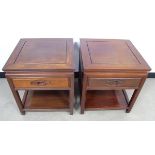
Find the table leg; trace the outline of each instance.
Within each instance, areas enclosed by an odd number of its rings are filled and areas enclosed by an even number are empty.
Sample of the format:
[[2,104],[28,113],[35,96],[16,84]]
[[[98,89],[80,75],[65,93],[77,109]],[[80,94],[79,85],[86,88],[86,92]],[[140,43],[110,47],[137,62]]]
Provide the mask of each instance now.
[[135,90],[129,102],[126,112],[129,113],[131,110],[140,92],[146,79],[146,77],[142,79],[140,84],[139,88]]
[[24,106],[20,98],[18,91],[14,89],[14,87],[11,79],[7,78],[7,80],[8,82],[14,97],[16,102],[21,114],[24,115],[25,114],[24,107]]
[[69,95],[70,109],[70,115],[73,115],[74,99],[74,76],[72,76],[71,79],[71,89],[69,91]]
[[85,106],[86,97],[86,93],[87,91],[86,90],[87,78],[84,74],[82,85],[83,84],[82,88],[82,92],[81,103],[81,114],[84,114]]

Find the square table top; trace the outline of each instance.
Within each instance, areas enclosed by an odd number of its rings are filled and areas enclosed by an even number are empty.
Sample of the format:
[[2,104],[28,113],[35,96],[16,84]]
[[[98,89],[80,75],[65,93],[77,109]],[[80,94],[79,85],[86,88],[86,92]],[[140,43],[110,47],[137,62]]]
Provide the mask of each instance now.
[[46,71],[44,70],[51,71],[74,71],[75,68],[73,60],[73,48],[74,50],[73,43],[73,39],[69,38],[24,38],[19,41],[13,52],[9,58],[3,69],[5,71],[31,71],[37,70]]
[[127,40],[111,39],[80,39],[81,49],[80,48],[82,58],[83,68],[86,71],[115,71],[113,70],[122,71],[150,71],[150,67],[138,51],[131,42],[132,41]]

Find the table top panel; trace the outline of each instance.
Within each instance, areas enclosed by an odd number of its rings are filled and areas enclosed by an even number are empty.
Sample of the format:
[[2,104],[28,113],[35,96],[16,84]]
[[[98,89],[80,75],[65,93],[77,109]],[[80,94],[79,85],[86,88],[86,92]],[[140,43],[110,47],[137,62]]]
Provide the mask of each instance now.
[[80,40],[81,44],[81,53],[83,64],[84,70],[92,71],[103,70],[150,70],[150,68],[146,62],[134,46],[129,40],[108,39],[82,39]]
[[73,40],[68,38],[67,39],[63,39],[55,38],[57,39],[50,38],[44,39],[46,38],[31,38],[29,39],[21,39],[14,50],[3,69],[4,71],[21,70],[52,70],[58,70],[56,71],[65,70],[74,70],[73,58]]

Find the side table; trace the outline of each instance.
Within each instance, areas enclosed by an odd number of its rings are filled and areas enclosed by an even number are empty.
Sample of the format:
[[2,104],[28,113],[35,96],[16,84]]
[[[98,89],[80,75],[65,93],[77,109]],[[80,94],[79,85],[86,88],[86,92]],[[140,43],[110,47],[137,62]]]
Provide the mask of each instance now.
[[[6,73],[6,77],[7,79],[21,114],[25,114],[25,111],[45,111],[58,110],[62,110],[66,109],[73,115],[74,95],[74,71],[75,65],[74,67],[73,52],[73,40],[69,38],[65,39],[43,38],[38,39],[32,38],[28,38],[26,39],[21,39],[15,48],[13,52],[5,65],[3,69]],[[21,100],[18,90],[24,90],[25,92],[23,98]]]
[[[150,68],[146,62],[134,46],[129,40],[105,39],[80,39],[81,47],[80,53],[81,57],[80,59],[81,69],[83,74],[82,83],[81,106],[81,113],[83,114],[85,110],[108,109],[124,109],[128,112],[130,112],[140,92],[150,70]],[[129,101],[126,91],[126,89],[134,89],[134,93]]]

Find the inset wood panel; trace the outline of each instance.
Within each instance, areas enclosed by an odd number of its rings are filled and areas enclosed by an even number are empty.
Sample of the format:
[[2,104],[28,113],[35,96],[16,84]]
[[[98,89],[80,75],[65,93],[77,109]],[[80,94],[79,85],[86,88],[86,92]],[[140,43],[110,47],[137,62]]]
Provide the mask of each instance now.
[[26,71],[35,70],[56,70],[60,71],[65,70],[70,71],[74,71],[75,66],[73,64],[73,48],[74,50],[73,44],[73,40],[69,38],[65,39],[57,38],[56,39],[52,38],[37,38],[33,39],[26,38],[28,39],[21,39],[14,50],[3,69],[5,71],[22,70]]
[[81,54],[83,63],[84,71],[107,71],[114,70],[135,71],[139,70],[145,71],[149,71],[150,69],[149,65],[146,62],[138,51],[131,42],[132,41],[127,40],[111,39],[82,39],[80,40],[81,46]]

